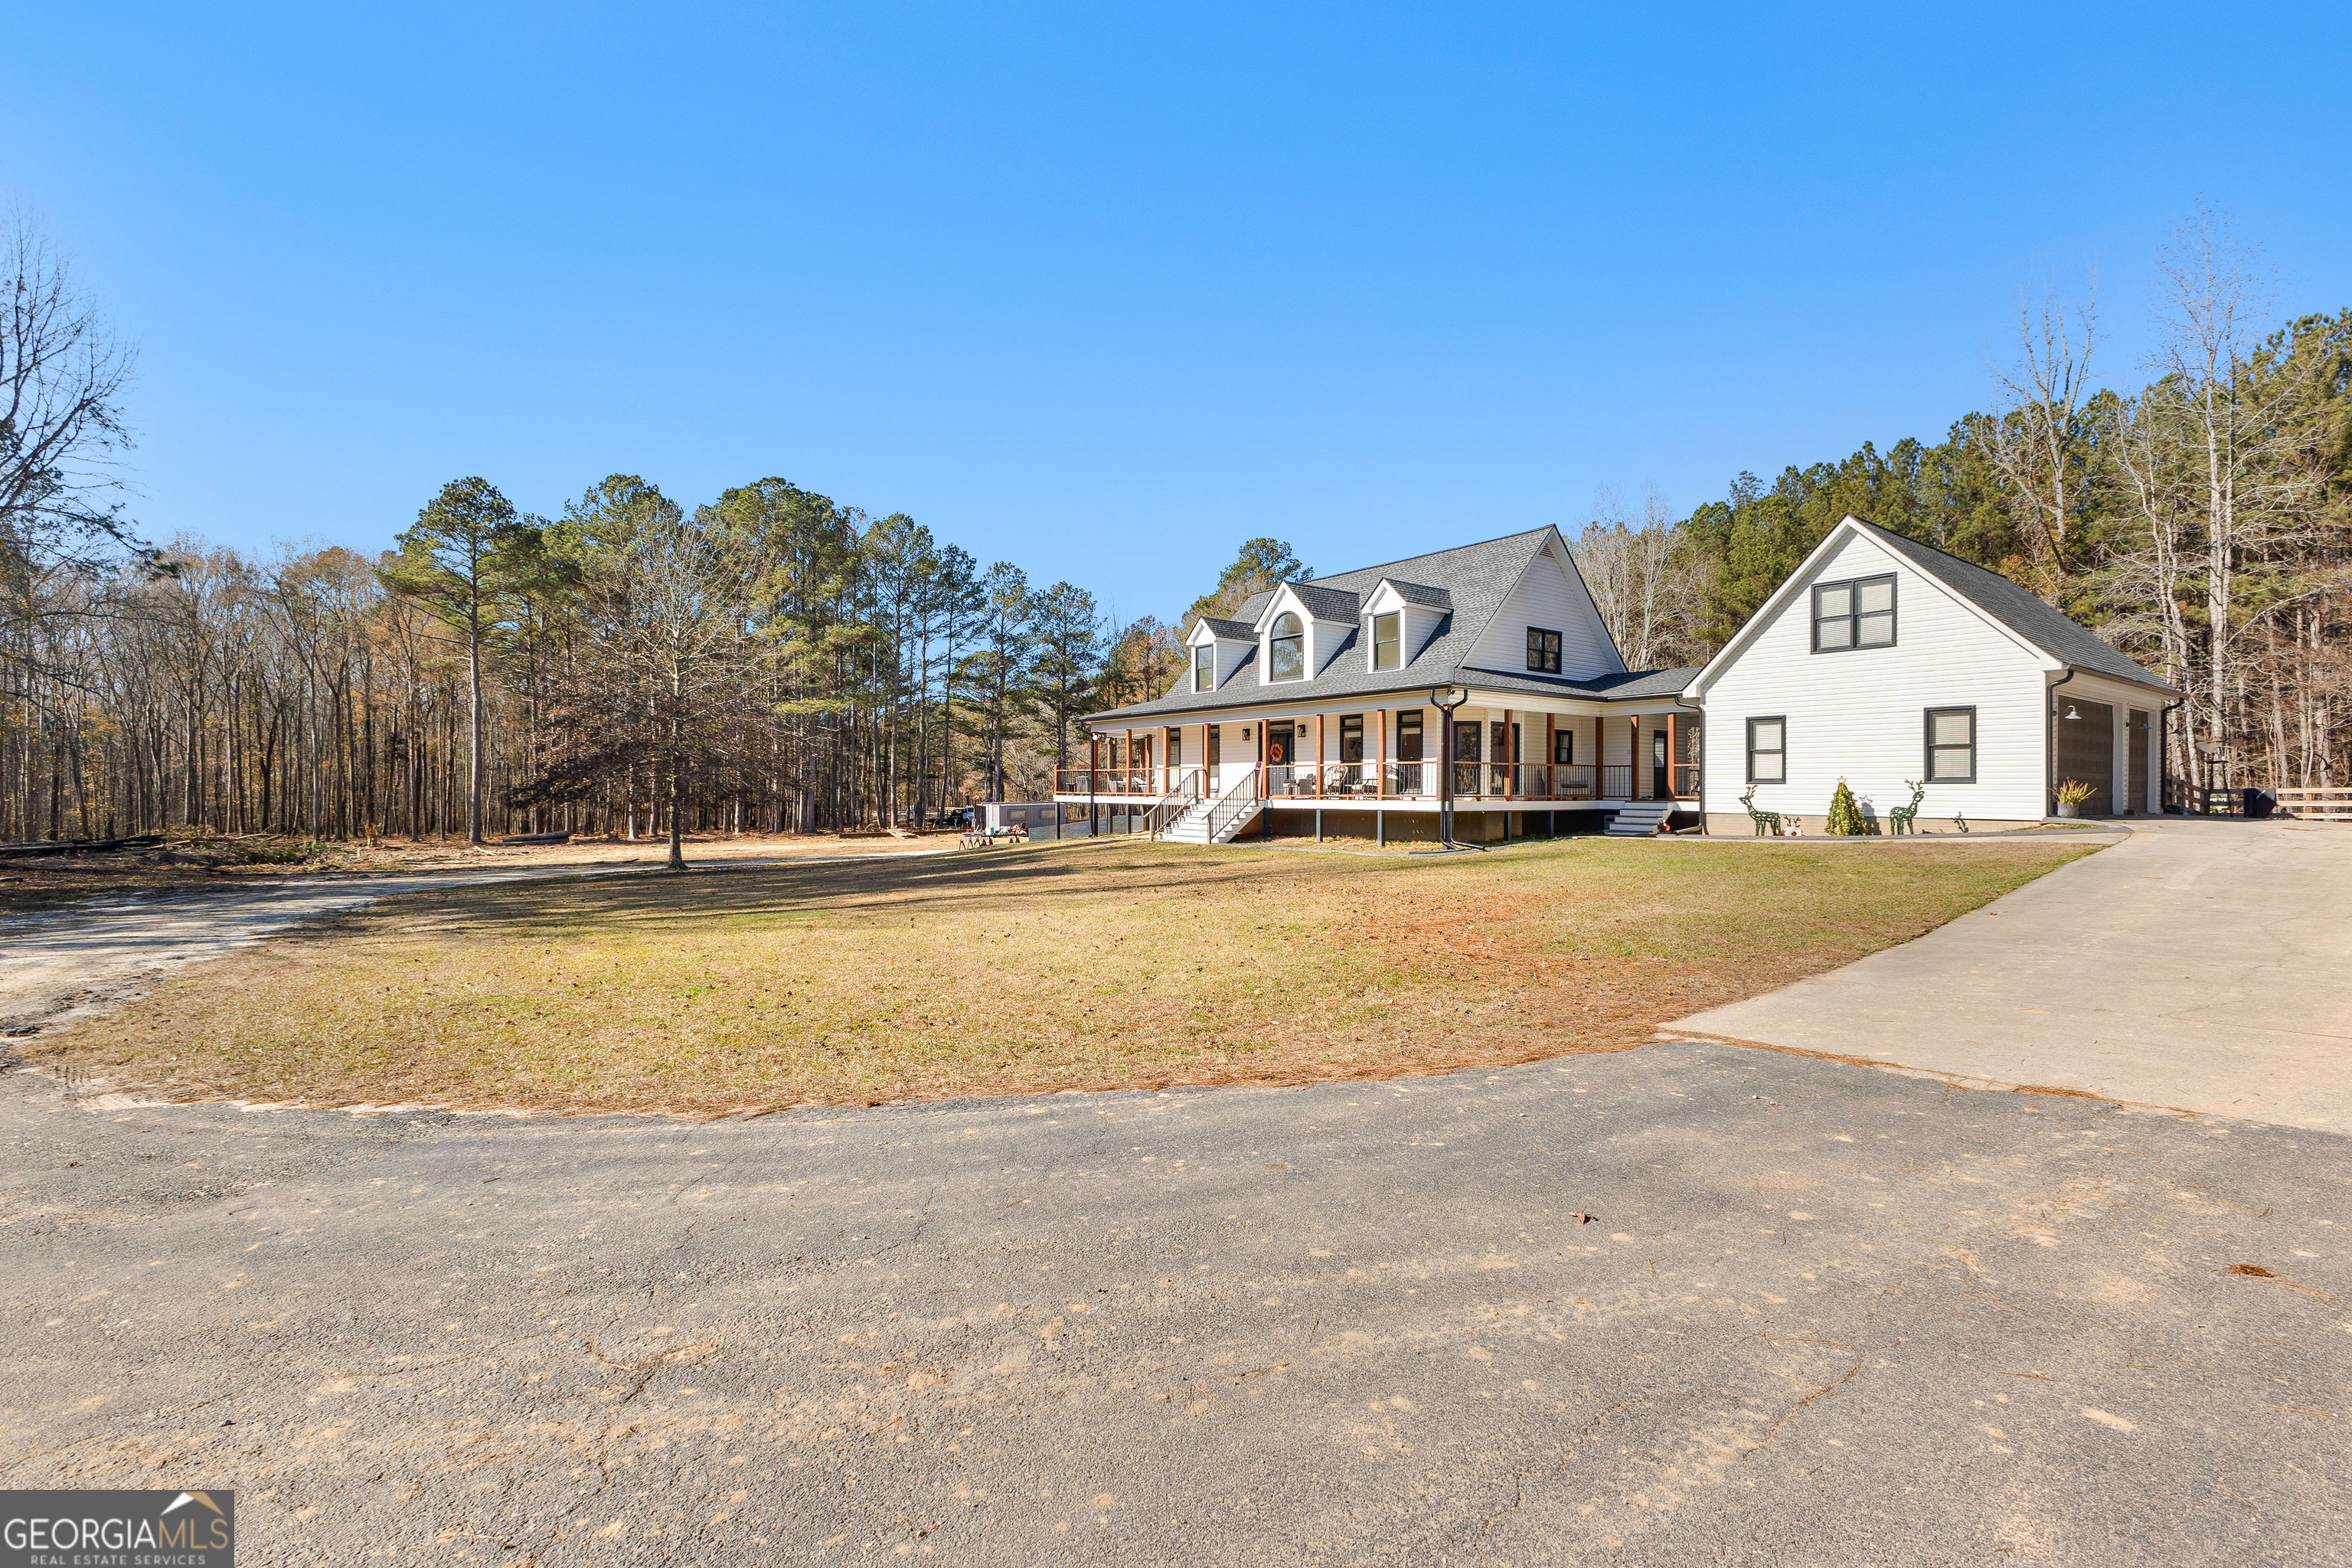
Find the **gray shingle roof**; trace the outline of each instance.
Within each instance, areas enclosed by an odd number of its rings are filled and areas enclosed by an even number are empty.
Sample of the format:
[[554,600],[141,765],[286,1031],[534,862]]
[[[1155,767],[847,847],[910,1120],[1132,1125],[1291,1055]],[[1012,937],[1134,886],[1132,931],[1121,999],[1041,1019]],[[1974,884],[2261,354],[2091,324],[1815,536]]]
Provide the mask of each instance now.
[[1359,596],[1355,594],[1332,588],[1327,582],[1303,582],[1287,584],[1318,620],[1352,625],[1358,621],[1360,612]]
[[[1145,720],[1158,715],[1311,700],[1354,700],[1387,694],[1409,696],[1456,679],[1482,689],[1582,698],[1664,697],[1679,691],[1693,671],[1672,671],[1612,675],[1586,682],[1515,672],[1480,670],[1465,665],[1474,644],[1554,531],[1547,528],[1293,584],[1294,591],[1331,593],[1349,601],[1345,615],[1336,617],[1356,626],[1362,600],[1384,579],[1433,596],[1415,601],[1447,610],[1427,644],[1402,670],[1370,672],[1360,652],[1360,627],[1352,630],[1318,675],[1271,688],[1257,682],[1254,647],[1213,693],[1193,693],[1187,674],[1172,690],[1150,700],[1087,717],[1095,721]],[[1256,595],[1235,611],[1237,620],[1253,625],[1272,597],[1270,591]]]
[[1402,598],[1408,602],[1429,607],[1450,609],[1452,605],[1452,595],[1446,589],[1433,585],[1401,581],[1392,577],[1386,579]]
[[1201,623],[1208,626],[1214,637],[1231,640],[1255,641],[1255,633],[1251,622],[1204,616],[1200,617]]
[[2087,628],[2004,576],[1883,528],[1857,516],[1853,519],[1881,542],[2053,658],[2090,672],[2167,690],[2176,689],[2102,639]]

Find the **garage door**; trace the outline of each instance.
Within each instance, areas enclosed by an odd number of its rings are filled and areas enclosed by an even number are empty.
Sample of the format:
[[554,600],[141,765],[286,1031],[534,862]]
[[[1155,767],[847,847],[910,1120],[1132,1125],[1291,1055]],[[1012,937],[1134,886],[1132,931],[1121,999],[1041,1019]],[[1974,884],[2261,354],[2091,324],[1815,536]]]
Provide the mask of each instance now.
[[2114,710],[2111,705],[2066,697],[2062,689],[2057,695],[2057,778],[2076,780],[2093,784],[2095,790],[2081,808],[2082,816],[2105,816],[2115,815],[2116,804],[2113,797]]

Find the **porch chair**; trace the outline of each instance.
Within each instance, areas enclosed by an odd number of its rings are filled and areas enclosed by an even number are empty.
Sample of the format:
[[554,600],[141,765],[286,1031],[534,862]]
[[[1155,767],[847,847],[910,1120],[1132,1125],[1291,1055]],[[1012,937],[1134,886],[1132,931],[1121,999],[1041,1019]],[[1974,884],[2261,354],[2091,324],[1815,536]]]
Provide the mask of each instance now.
[[1740,798],[1740,803],[1750,816],[1756,837],[1779,837],[1781,832],[1781,818],[1779,813],[1760,810],[1753,805],[1755,787],[1752,784],[1748,793]]
[[1890,835],[1895,836],[1908,834],[1916,836],[1916,817],[1925,795],[1925,781],[1907,781],[1914,792],[1908,805],[1893,809],[1890,813]]

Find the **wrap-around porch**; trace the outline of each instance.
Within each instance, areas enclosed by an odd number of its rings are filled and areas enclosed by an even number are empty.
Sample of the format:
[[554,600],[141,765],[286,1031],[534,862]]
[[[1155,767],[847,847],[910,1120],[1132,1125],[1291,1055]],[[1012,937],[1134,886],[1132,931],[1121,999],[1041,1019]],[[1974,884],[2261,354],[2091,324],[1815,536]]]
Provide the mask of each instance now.
[[1260,713],[1157,726],[1103,730],[1090,736],[1084,763],[1057,771],[1055,795],[1063,802],[1210,799],[1350,807],[1435,808],[1445,793],[1465,806],[1574,805],[1591,810],[1654,802],[1697,809],[1703,747],[1696,713],[1670,707],[1580,712],[1468,704],[1454,710],[1449,734],[1436,708],[1386,709],[1359,712]]

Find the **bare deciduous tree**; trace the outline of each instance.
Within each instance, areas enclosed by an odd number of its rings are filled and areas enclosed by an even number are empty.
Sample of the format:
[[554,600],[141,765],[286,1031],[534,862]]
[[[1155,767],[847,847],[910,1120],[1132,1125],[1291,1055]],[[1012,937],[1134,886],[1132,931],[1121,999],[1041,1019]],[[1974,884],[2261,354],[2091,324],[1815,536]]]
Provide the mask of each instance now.
[[2076,525],[2090,501],[2089,421],[2084,407],[2091,395],[2090,368],[2097,340],[2095,302],[2089,298],[2073,312],[2054,296],[2045,295],[2039,307],[2021,306],[2018,322],[2019,361],[1998,379],[2004,401],[1989,426],[1988,455],[2000,477],[2021,534],[2032,547],[2033,587],[2047,603],[2059,604],[2076,543]]

